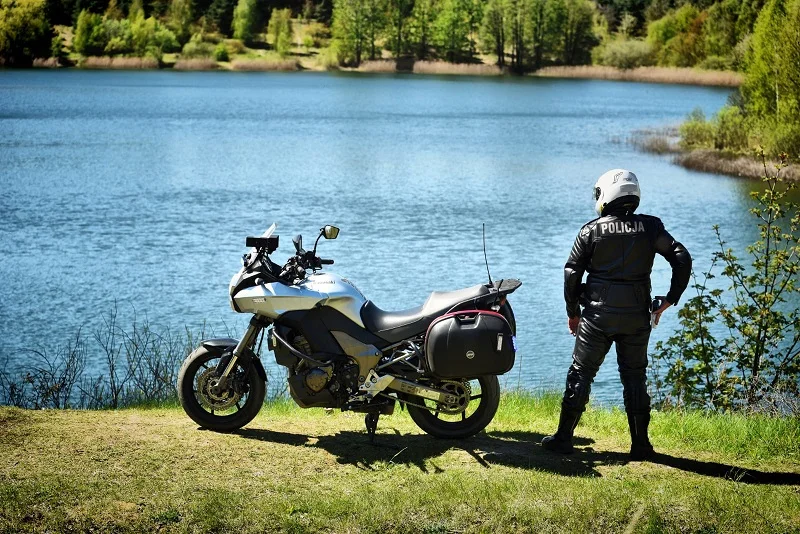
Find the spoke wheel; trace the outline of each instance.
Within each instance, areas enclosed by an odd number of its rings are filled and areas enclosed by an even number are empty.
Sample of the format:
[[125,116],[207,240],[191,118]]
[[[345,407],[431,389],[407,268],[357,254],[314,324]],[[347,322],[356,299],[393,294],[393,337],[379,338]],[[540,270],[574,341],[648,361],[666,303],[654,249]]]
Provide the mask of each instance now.
[[[445,390],[456,398],[456,402],[446,404],[414,397],[409,400],[421,406],[408,405],[409,414],[417,425],[425,432],[438,438],[455,439],[469,437],[483,430],[493,418],[499,405],[499,383],[496,376],[488,375],[471,380],[457,381],[449,380],[431,383],[432,387]],[[420,407],[424,404],[425,408]]]
[[200,347],[193,352],[182,365],[178,380],[178,392],[180,401],[187,415],[202,427],[221,432],[231,431],[243,427],[255,417],[262,406],[265,395],[265,383],[254,369],[245,369],[238,363],[230,373],[225,389],[217,389],[218,379],[214,372],[222,354]]

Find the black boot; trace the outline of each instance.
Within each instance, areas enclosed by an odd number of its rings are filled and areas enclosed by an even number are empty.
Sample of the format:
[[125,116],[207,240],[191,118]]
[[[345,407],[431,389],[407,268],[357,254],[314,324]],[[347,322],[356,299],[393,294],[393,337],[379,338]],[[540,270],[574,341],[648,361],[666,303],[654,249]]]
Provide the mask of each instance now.
[[650,420],[650,413],[644,414],[628,414],[628,420],[631,437],[630,459],[635,461],[646,460],[654,455],[654,449],[648,438],[648,427]]
[[583,412],[565,409],[562,405],[558,429],[554,435],[544,437],[541,442],[542,447],[547,450],[564,454],[570,454],[574,452],[572,441],[574,430],[578,423]]

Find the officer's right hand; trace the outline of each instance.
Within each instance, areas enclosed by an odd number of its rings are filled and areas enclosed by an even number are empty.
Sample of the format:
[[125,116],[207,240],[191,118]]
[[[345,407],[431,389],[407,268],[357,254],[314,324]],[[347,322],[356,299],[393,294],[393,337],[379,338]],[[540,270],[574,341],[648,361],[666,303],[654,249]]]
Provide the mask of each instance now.
[[574,317],[568,318],[568,326],[570,333],[574,336],[576,336],[580,320],[580,316],[578,316]]

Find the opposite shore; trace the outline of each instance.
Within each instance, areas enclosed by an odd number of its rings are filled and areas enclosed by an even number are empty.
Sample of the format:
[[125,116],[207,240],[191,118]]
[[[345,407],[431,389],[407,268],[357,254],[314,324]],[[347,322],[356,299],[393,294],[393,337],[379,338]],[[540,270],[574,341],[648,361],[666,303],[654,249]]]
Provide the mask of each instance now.
[[[509,71],[493,64],[481,63],[453,63],[442,61],[428,61],[408,59],[386,59],[365,61],[355,68],[333,67],[305,58],[235,59],[231,61],[218,61],[208,58],[166,60],[160,63],[154,58],[93,56],[86,58],[77,65],[60,65],[53,58],[36,60],[33,66],[39,68],[67,68],[137,70],[168,69],[183,71],[279,71],[283,72],[300,71],[333,71],[371,73],[389,73],[468,76],[513,76]],[[595,65],[579,66],[556,66],[546,67],[522,76],[574,79],[593,79],[653,83],[729,87],[739,87],[744,77],[739,72],[672,67],[641,67],[626,69]]]

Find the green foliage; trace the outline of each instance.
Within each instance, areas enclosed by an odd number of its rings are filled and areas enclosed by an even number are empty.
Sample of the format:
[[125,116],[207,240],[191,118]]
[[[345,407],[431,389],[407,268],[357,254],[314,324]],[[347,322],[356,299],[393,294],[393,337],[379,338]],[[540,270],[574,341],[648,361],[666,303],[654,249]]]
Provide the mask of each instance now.
[[190,26],[192,19],[192,11],[191,0],[171,0],[169,8],[169,23],[168,25],[175,35],[177,41],[181,44],[185,44],[191,36]]
[[131,28],[133,52],[136,56],[143,57],[152,57],[161,61],[164,52],[174,52],[180,50],[180,46],[174,34],[160,23],[152,16],[146,19],[141,14],[134,17],[131,23]]
[[49,56],[52,35],[47,18],[45,0],[0,0],[0,64],[4,63],[13,66],[30,66],[34,58]]
[[747,110],[758,122],[761,137],[769,153],[774,154],[785,151],[796,157],[800,155],[800,87],[800,0],[770,0],[759,15],[748,54],[745,59],[745,81],[741,89]]
[[183,47],[181,51],[181,57],[186,58],[208,58],[215,54],[216,48],[212,43],[204,42],[202,34],[197,33],[193,35],[187,43]]
[[60,62],[67,58],[67,54],[64,48],[64,40],[60,33],[56,32],[54,36],[51,41],[51,49],[50,56],[56,59]]
[[291,49],[292,39],[291,9],[273,9],[269,22],[267,33],[271,40],[273,46],[281,57],[288,55]]
[[339,63],[345,65],[359,65],[368,52],[370,58],[375,59],[377,52],[377,41],[386,22],[386,12],[383,0],[334,0],[333,8],[332,35],[336,45],[336,50]]
[[501,67],[505,67],[506,32],[507,22],[507,8],[506,4],[507,0],[488,0],[485,7],[482,22],[479,33],[483,51],[489,53],[494,53],[497,57],[497,65]]
[[659,65],[683,67],[693,66],[703,59],[704,51],[702,30],[708,14],[700,11],[693,4],[684,4],[681,8],[670,12],[660,19],[650,23],[647,30],[647,41],[655,48]]
[[77,20],[76,27],[73,38],[73,48],[75,52],[84,56],[94,55],[98,55],[102,53],[108,41],[103,28],[103,18],[98,14],[90,13],[84,10],[80,12]]
[[213,56],[216,61],[225,62],[229,61],[229,56],[227,48],[224,43],[218,43],[214,49]]
[[645,66],[655,65],[655,56],[653,48],[648,42],[634,39],[630,40],[618,39],[613,39],[600,46],[594,54],[595,61],[600,64],[614,67],[622,69],[630,69]]
[[560,59],[563,64],[570,65],[582,64],[591,62],[591,50],[598,42],[598,38],[594,35],[593,22],[595,12],[594,5],[588,0],[565,0],[566,16],[563,22],[563,34],[562,51]]
[[439,12],[434,24],[434,42],[440,55],[446,60],[452,62],[460,62],[469,58],[471,54],[472,44],[470,37],[470,14],[471,0],[442,0]]
[[415,0],[411,16],[411,39],[418,59],[425,59],[429,57],[430,53],[430,47],[433,41],[433,27],[438,14],[438,3],[433,0]]
[[708,57],[727,57],[732,55],[737,42],[736,23],[738,19],[738,12],[739,4],[738,0],[726,0],[714,4],[709,8],[707,17],[702,28],[702,39],[704,50],[704,55]]
[[240,39],[246,43],[252,42],[257,32],[258,14],[257,0],[239,0],[233,12],[233,20],[232,25],[234,38]]
[[[764,151],[759,154],[764,167],[763,190],[751,192],[755,205],[749,210],[757,222],[759,239],[745,249],[750,262],[746,266],[725,241],[718,226],[714,227],[719,247],[702,281],[695,279],[694,288],[696,293],[679,312],[681,329],[665,343],[657,344],[654,359],[668,368],[663,381],[656,384],[669,386],[668,401],[685,406],[725,409],[779,401],[777,396],[782,393],[797,396],[800,392],[800,308],[796,304],[800,288],[797,277],[800,272],[800,205],[791,200],[796,184],[784,181],[779,174],[787,161],[784,154],[774,173],[768,171]],[[730,283],[729,293],[709,288],[713,269],[720,265],[721,273]],[[728,332],[726,338],[718,341],[712,333],[716,330]]]
[[688,116],[686,121],[679,126],[681,148],[689,150],[696,149],[709,149],[714,147],[714,127],[710,122],[706,121],[705,116],[702,110],[697,108]]

